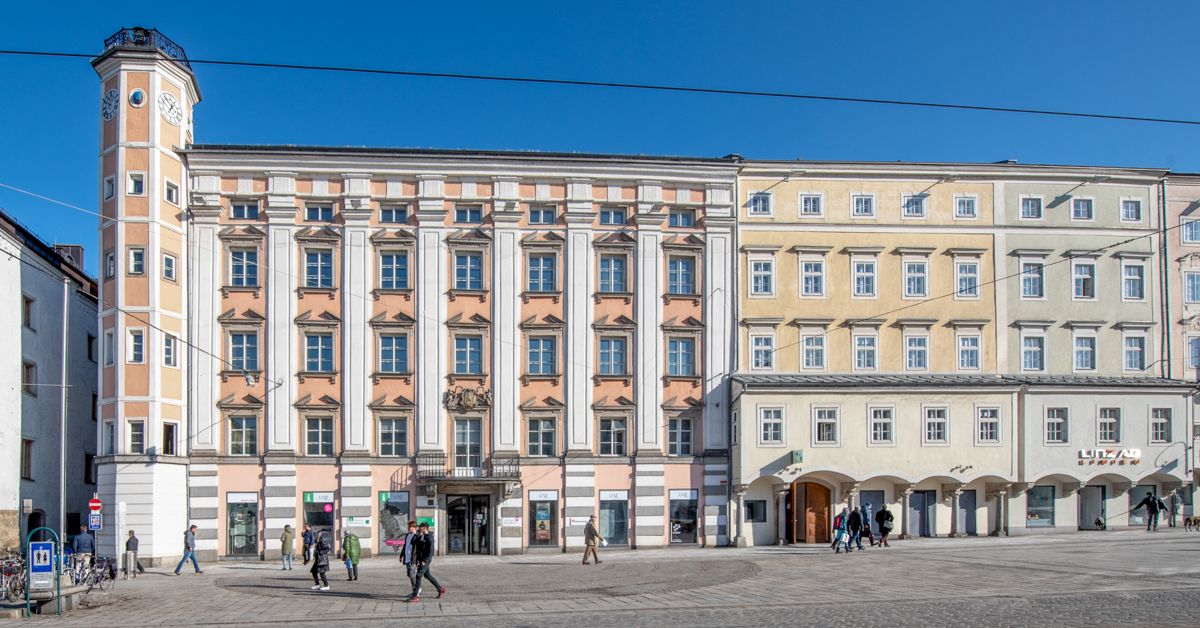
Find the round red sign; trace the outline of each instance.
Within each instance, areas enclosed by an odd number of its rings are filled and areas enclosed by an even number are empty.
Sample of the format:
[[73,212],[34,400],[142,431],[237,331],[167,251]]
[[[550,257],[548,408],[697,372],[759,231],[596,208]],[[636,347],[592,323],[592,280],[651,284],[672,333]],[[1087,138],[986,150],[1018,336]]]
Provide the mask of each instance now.
[[99,499],[93,499],[89,501],[89,508],[93,511],[97,511],[101,510],[102,504]]

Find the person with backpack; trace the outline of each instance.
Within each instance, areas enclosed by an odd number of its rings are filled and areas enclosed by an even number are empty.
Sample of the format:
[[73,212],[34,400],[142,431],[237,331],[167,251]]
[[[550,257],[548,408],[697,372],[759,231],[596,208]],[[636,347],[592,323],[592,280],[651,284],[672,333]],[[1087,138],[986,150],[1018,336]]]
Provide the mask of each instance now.
[[322,533],[317,538],[314,546],[312,559],[313,565],[310,571],[315,585],[309,588],[313,590],[327,591],[330,589],[326,574],[329,568],[329,558],[332,548],[326,534]]
[[361,545],[358,537],[351,533],[345,531],[341,550],[344,558],[348,573],[348,581],[354,581],[358,580],[358,565],[361,554]]
[[835,549],[835,553],[841,553],[841,545],[845,545],[847,553],[851,552],[847,530],[848,508],[843,508],[841,513],[834,518],[833,525],[833,531],[834,541],[831,548]]
[[847,521],[848,538],[847,543],[848,552],[852,543],[857,543],[857,549],[862,550],[861,539],[861,535],[864,524],[861,509],[856,506],[849,514]]
[[1135,511],[1143,507],[1146,507],[1147,517],[1147,531],[1156,531],[1157,529],[1160,512],[1165,511],[1166,507],[1162,500],[1152,494],[1154,493],[1148,491],[1145,496],[1131,511]]
[[888,538],[894,527],[894,517],[885,504],[881,504],[879,512],[875,514],[875,519],[879,527],[881,534],[879,544],[882,547],[889,547]]

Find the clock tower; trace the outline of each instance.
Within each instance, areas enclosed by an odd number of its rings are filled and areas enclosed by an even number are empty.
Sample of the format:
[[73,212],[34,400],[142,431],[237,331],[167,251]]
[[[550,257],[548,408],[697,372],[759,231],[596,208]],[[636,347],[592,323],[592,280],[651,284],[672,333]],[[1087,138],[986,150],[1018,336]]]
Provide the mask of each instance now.
[[[185,162],[175,151],[193,141],[193,109],[202,97],[183,49],[154,29],[123,29],[105,41],[105,51],[91,63],[100,78],[99,205],[100,280],[99,329],[102,344],[98,432],[99,493],[103,505],[103,530],[97,534],[98,549],[102,555],[121,555],[126,531],[135,529],[141,542],[139,553],[142,562],[157,565],[180,556],[180,536],[189,524],[188,457],[191,435],[187,405],[188,333],[187,193],[189,180]],[[198,533],[197,550],[216,543],[216,530]]]

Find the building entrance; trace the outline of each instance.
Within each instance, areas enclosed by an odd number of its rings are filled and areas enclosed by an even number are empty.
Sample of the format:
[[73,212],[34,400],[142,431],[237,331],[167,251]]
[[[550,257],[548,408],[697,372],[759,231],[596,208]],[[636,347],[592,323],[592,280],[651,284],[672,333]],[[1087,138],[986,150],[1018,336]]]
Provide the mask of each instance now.
[[1106,486],[1084,486],[1078,490],[1079,512],[1079,522],[1078,529],[1083,530],[1097,530],[1104,529],[1103,525],[1106,520],[1106,510],[1105,506],[1106,496]]
[[905,514],[910,517],[909,534],[913,536],[930,537],[935,535],[936,527],[934,515],[937,501],[937,491],[913,491],[909,501],[909,512]]
[[788,503],[788,541],[794,543],[830,543],[830,490],[823,485],[807,482],[795,482],[792,486]]
[[970,536],[976,536],[977,532],[976,509],[977,505],[976,500],[976,490],[962,490],[958,500],[957,527],[958,532]]
[[447,495],[448,543],[447,554],[490,554],[490,495]]

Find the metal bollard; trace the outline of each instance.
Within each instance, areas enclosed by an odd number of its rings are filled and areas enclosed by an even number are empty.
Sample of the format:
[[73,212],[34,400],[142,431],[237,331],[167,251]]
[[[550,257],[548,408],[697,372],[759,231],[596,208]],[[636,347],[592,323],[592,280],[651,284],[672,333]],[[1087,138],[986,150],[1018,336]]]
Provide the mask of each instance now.
[[126,551],[124,555],[124,562],[123,579],[128,580],[132,573],[132,576],[135,580],[137,576],[137,553],[132,551]]

